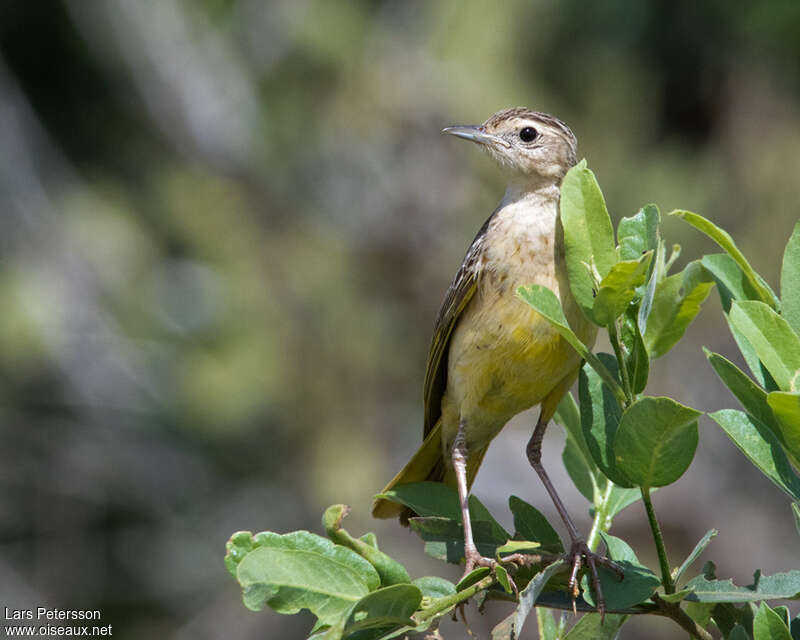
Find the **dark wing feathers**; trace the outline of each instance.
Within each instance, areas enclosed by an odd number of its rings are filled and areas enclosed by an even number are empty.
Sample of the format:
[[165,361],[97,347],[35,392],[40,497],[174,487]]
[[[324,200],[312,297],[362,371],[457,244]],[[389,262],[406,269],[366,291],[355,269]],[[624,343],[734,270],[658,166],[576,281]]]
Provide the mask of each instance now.
[[484,223],[469,248],[460,267],[453,280],[446,294],[437,318],[427,363],[424,387],[424,437],[432,430],[441,415],[441,401],[447,385],[448,353],[452,333],[463,311],[472,299],[477,287],[477,269],[483,250],[484,241],[489,224],[497,210]]

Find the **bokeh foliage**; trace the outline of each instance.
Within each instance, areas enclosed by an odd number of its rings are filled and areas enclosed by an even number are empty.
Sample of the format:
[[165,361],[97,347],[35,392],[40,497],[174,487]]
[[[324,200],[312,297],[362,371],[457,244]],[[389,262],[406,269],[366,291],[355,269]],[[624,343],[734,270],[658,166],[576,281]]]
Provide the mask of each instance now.
[[[242,618],[218,557],[219,546],[235,527],[297,529],[331,502],[368,503],[365,487],[379,487],[420,437],[420,383],[433,315],[467,244],[503,190],[488,161],[453,150],[436,132],[447,124],[478,121],[501,107],[523,104],[557,114],[571,125],[601,182],[615,222],[649,200],[702,212],[725,227],[767,282],[778,284],[778,256],[797,216],[795,175],[800,174],[800,66],[797,3],[775,0],[738,8],[722,2],[637,3],[507,2],[494,13],[475,2],[346,2],[341,0],[72,2],[3,3],[0,12],[0,292],[4,301],[0,322],[0,435],[0,591],[22,606],[31,601],[101,608],[122,637],[290,637],[305,625]],[[721,384],[708,375],[669,383],[690,386],[692,406],[712,409],[730,405]],[[733,471],[739,460],[712,449],[715,469]],[[674,226],[688,255],[698,237]],[[264,505],[263,521],[251,522],[253,502]],[[711,350],[731,355],[730,344],[717,342]],[[688,546],[703,532],[685,531]]]

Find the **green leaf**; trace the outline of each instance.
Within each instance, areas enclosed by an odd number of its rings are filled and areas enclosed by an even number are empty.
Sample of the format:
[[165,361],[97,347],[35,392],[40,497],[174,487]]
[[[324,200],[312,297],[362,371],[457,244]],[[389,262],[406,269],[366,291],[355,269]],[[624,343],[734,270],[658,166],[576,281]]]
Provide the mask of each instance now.
[[788,323],[796,332],[800,333],[800,221],[795,226],[784,252],[780,281],[781,289],[781,314]]
[[626,311],[629,305],[636,295],[636,289],[644,284],[652,257],[652,252],[648,252],[636,259],[616,263],[602,280],[593,306],[592,317],[600,325],[607,326]]
[[736,327],[731,324],[729,314],[734,300],[758,300],[758,294],[754,291],[750,282],[739,267],[735,260],[726,253],[716,253],[711,255],[703,256],[701,263],[709,272],[716,283],[726,320],[736,343],[753,375],[760,385],[767,389],[778,389],[777,385],[770,386],[772,378],[759,360],[753,347]]
[[519,596],[519,603],[517,608],[514,613],[497,626],[504,625],[508,629],[510,634],[507,637],[516,639],[520,637],[520,633],[527,618],[536,601],[550,578],[566,568],[566,562],[562,559],[549,565],[534,576]]
[[498,582],[503,589],[506,593],[510,594],[512,593],[512,589],[509,578],[508,573],[503,566],[498,564],[495,568],[495,574]]
[[562,553],[564,548],[559,536],[541,512],[531,505],[513,495],[509,499],[509,507],[512,513],[516,535],[524,540],[534,541],[540,543],[543,550],[555,553]]
[[649,371],[649,357],[643,337],[640,331],[635,308],[631,308],[623,315],[620,333],[621,343],[632,391],[634,395],[641,393],[646,387]]
[[578,353],[605,380],[609,387],[622,402],[625,396],[624,392],[619,384],[592,352],[584,345],[570,328],[565,316],[560,302],[554,293],[546,287],[539,285],[529,285],[518,288],[517,294],[534,309],[541,314]]
[[775,611],[771,610],[767,604],[762,602],[754,618],[753,625],[753,634],[754,640],[792,640],[788,626]]
[[660,212],[655,204],[649,204],[642,207],[633,217],[623,217],[618,224],[617,234],[619,245],[620,260],[632,260],[637,259],[648,251],[655,251],[659,241]]
[[666,274],[665,257],[665,245],[663,241],[659,239],[656,247],[650,275],[644,289],[637,316],[637,322],[640,332],[644,335],[652,308],[657,285],[662,281]]
[[692,589],[684,588],[679,591],[669,594],[664,593],[659,596],[662,600],[666,602],[673,603],[682,602],[691,592],[692,594]]
[[773,308],[778,308],[780,302],[770,288],[751,266],[728,233],[700,215],[686,211],[674,211],[669,214],[678,217],[690,224],[714,240],[739,266],[747,278],[752,288],[758,294],[758,299]]
[[772,430],[780,438],[779,427],[767,400],[767,393],[731,362],[720,355],[704,349],[705,354],[717,374],[743,406],[745,410]]
[[561,183],[560,216],[563,227],[566,263],[570,287],[577,302],[587,316],[591,319],[596,291],[595,270],[599,281],[603,279],[618,259],[613,237],[613,230],[603,197],[594,175],[583,161],[569,170]]
[[713,609],[715,605],[712,603],[704,603],[688,602],[685,607],[686,613],[696,622],[702,627],[706,628],[710,622]]
[[[464,558],[464,531],[461,521],[452,519],[433,516],[409,518],[409,528],[419,535],[425,543],[424,548],[425,553],[437,559],[456,564],[461,562]],[[493,557],[498,546],[503,545],[509,536],[496,536],[488,522],[480,521],[472,522],[472,531],[475,544],[482,556]]]
[[582,434],[579,411],[578,407],[571,392],[568,391],[561,400],[554,416],[555,421],[566,429],[567,433],[576,439],[576,443],[580,446],[586,456],[589,457],[588,450],[585,445]]
[[617,468],[633,483],[644,488],[664,486],[677,480],[687,469],[693,458],[698,442],[697,418],[703,413],[680,404],[669,398],[642,397],[633,403],[622,415],[614,444]]
[[687,601],[724,603],[755,602],[763,600],[788,599],[797,599],[800,595],[800,571],[796,570],[767,576],[761,576],[756,572],[754,583],[744,587],[737,586],[730,580],[711,580],[702,575],[691,580],[685,587],[693,589],[693,593],[687,597]]
[[547,609],[542,607],[537,607],[536,609],[538,632],[538,636],[539,640],[558,640],[558,629],[556,625],[553,613]]
[[614,485],[612,489],[606,505],[605,511],[609,519],[612,519],[621,511],[635,502],[641,499],[641,491],[637,488],[626,488]]
[[565,640],[613,640],[618,637],[619,630],[628,618],[628,616],[617,614],[607,614],[604,621],[599,614],[590,613],[583,616],[580,619],[565,636]]
[[538,542],[527,540],[510,540],[504,544],[498,547],[495,552],[498,559],[502,559],[502,556],[519,553],[537,553],[541,551],[542,545]]
[[372,565],[353,551],[307,531],[298,531],[283,535],[270,532],[262,532],[253,537],[253,547],[237,565],[237,579],[242,587],[245,606],[252,610],[260,610],[265,604],[279,613],[294,614],[305,608],[310,610],[323,624],[333,624],[361,598],[378,588],[380,579]]
[[569,391],[562,399],[554,417],[555,421],[565,428],[567,436],[564,449],[562,455],[562,459],[570,477],[580,492],[585,496],[588,501],[593,502],[597,480],[597,469],[593,461],[583,435],[579,411],[572,395]]
[[568,435],[565,442],[565,446],[562,455],[562,460],[570,478],[583,496],[590,502],[594,502],[595,486],[596,483],[594,471],[594,463],[584,455],[580,447],[572,437]]
[[[618,564],[624,570],[624,577],[621,581],[614,572],[602,567],[598,567],[598,574],[607,609],[611,610],[628,608],[640,603],[649,598],[660,585],[660,580],[651,570],[640,563],[635,553],[627,543],[617,537],[601,532],[602,537],[608,549],[608,556]],[[594,596],[589,587],[590,581],[587,574],[582,578],[583,598],[591,605],[595,605]]]
[[[620,403],[594,368],[585,365],[579,375],[579,390],[581,425],[584,439],[594,462],[604,474],[618,485],[631,488],[631,482],[617,467],[613,446],[622,412]],[[617,377],[617,359],[609,354],[600,353],[597,357],[612,376]]]
[[[422,593],[417,587],[411,584],[398,584],[374,591],[365,596],[354,605],[347,618],[343,637],[353,640],[365,640],[373,638],[394,628],[405,627],[415,627],[416,623],[410,618],[419,606],[422,598]],[[370,630],[369,634],[364,632]]]
[[716,282],[724,311],[728,314],[732,300],[760,300],[758,294],[743,271],[732,257],[724,253],[708,254],[702,257],[701,263],[710,273]]
[[767,402],[777,420],[779,431],[779,436],[790,456],[796,460],[800,460],[800,393],[791,392],[772,391],[767,396]]
[[419,588],[424,597],[435,598],[450,596],[456,593],[455,585],[450,581],[440,577],[434,576],[426,576],[414,580],[412,584]]
[[764,303],[753,301],[733,301],[729,317],[732,326],[739,330],[752,346],[761,361],[770,373],[780,389],[786,391],[795,390],[793,384],[800,368],[800,339],[784,319]]
[[726,640],[750,640],[750,636],[742,625],[737,623],[732,629],[730,633],[726,636]]
[[791,505],[793,517],[796,529],[800,536],[800,503],[794,502]]
[[[421,517],[433,516],[447,518],[461,523],[461,514],[458,494],[456,490],[441,483],[425,481],[426,482],[410,483],[396,486],[391,490],[377,496],[402,504],[412,509]],[[492,538],[502,541],[507,540],[510,536],[476,497],[472,494],[469,498],[469,506],[472,523],[483,522],[488,523]]]
[[772,610],[777,614],[787,627],[789,627],[791,620],[791,614],[787,606],[775,606]]
[[673,572],[673,581],[677,584],[688,569],[705,549],[713,538],[718,534],[717,530],[712,528],[707,532],[695,546],[691,553],[687,557],[678,569]]
[[462,578],[456,585],[457,593],[464,590],[475,584],[488,575],[492,571],[487,567],[476,567],[468,574],[462,577]]
[[378,549],[377,536],[372,532],[368,532],[359,537],[361,541],[377,550]]
[[767,477],[794,500],[800,500],[800,479],[795,475],[778,439],[766,426],[744,412],[735,410],[722,410],[708,415],[717,422],[740,450]]
[[[747,638],[751,638],[755,608],[752,604],[737,607],[730,603],[715,603],[712,609],[714,623],[722,634],[724,638],[729,638],[731,634],[735,632],[737,626],[741,626],[745,630]],[[709,603],[687,603],[687,610],[693,606],[709,606]]]
[[752,346],[742,334],[730,322],[729,313],[733,300],[758,300],[758,295],[752,288],[744,273],[732,258],[726,254],[713,254],[704,256],[701,261],[702,265],[710,272],[717,286],[723,308],[732,334],[749,367],[759,384],[766,389],[777,389],[772,378],[760,362]]
[[239,563],[245,558],[247,554],[255,548],[255,544],[252,533],[248,531],[240,531],[233,534],[226,543],[226,555],[224,559],[224,564],[231,575],[235,578],[236,576]]
[[654,359],[666,354],[680,339],[699,312],[701,304],[707,297],[713,285],[713,279],[697,260],[688,264],[682,272],[665,278],[657,284],[652,306],[643,337],[650,357]]
[[351,549],[370,562],[379,574],[382,586],[410,583],[410,578],[404,566],[386,554],[380,551],[374,546],[360,539],[353,538],[341,525],[343,519],[349,512],[350,508],[342,504],[337,504],[328,508],[323,515],[323,525],[330,539],[336,543]]

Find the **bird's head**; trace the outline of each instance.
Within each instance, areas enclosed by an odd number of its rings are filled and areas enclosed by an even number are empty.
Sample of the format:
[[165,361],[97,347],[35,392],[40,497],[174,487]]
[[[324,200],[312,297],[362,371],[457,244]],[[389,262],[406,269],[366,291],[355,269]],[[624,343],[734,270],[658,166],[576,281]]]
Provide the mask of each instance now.
[[536,182],[545,181],[559,181],[576,162],[577,140],[567,125],[553,116],[522,107],[518,107],[497,112],[480,125],[446,127],[442,132],[476,142],[496,160],[511,179]]

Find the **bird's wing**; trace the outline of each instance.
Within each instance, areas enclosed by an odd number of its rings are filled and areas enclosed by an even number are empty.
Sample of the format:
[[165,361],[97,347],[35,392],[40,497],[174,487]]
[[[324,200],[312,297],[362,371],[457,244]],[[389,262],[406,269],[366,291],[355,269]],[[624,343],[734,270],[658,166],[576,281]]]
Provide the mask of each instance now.
[[477,287],[477,269],[484,247],[484,241],[489,224],[497,210],[484,223],[469,248],[460,267],[447,292],[438,314],[427,362],[424,389],[424,437],[433,429],[441,414],[441,401],[447,385],[448,353],[451,336],[464,310],[472,299]]

